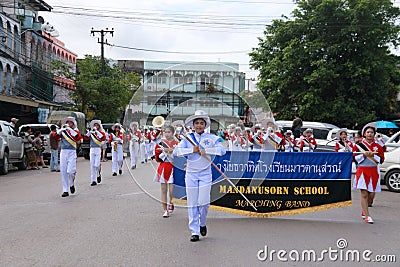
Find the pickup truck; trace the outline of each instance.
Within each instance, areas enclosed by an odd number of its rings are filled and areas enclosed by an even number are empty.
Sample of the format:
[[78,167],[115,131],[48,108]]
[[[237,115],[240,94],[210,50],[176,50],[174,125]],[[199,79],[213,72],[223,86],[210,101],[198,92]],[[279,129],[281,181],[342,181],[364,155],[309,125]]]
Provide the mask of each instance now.
[[24,152],[24,146],[23,139],[17,135],[11,124],[5,121],[0,121],[0,175],[4,175],[8,173],[9,169],[9,164],[15,165],[19,169],[24,171],[27,167],[27,157]]

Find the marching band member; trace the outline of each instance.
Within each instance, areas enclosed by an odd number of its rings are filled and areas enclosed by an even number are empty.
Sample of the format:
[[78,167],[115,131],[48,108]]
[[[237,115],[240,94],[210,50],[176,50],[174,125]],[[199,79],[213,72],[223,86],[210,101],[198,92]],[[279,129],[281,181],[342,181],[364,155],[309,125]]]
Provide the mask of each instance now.
[[152,147],[152,136],[151,131],[152,133],[152,127],[151,129],[147,129],[146,127],[145,131],[144,136],[146,150],[147,158],[145,160],[146,162],[151,159],[152,155],[153,152],[151,151]]
[[252,150],[253,148],[253,138],[251,133],[251,129],[250,128],[246,128],[245,131],[245,136],[244,136],[247,140],[247,148],[248,150]]
[[189,227],[192,235],[190,241],[195,242],[199,240],[199,233],[203,236],[207,235],[206,219],[208,210],[210,203],[210,195],[212,180],[211,164],[207,158],[210,155],[223,155],[227,152],[220,142],[218,137],[212,134],[206,133],[205,129],[210,126],[211,122],[207,113],[201,110],[197,110],[194,115],[187,118],[185,122],[186,126],[193,127],[195,132],[191,133],[178,144],[175,153],[179,156],[186,156],[187,159],[185,181],[188,207]]
[[376,141],[383,149],[385,153],[387,149],[387,148],[385,144],[385,142],[382,137],[382,134],[378,133],[376,133],[375,136]]
[[142,136],[142,142],[140,144],[141,162],[142,164],[146,162],[147,162],[148,155],[146,146],[148,141],[147,137],[146,136],[147,129],[145,128],[143,128],[142,132],[141,130]]
[[156,157],[155,156],[154,152],[155,146],[157,142],[158,134],[158,130],[154,129],[155,128],[150,127],[150,140],[151,138],[150,147],[149,155],[152,160]]
[[285,142],[284,147],[284,151],[287,152],[293,152],[297,151],[296,142],[292,137],[292,132],[291,130],[287,130],[284,135]]
[[307,128],[303,133],[303,136],[300,137],[299,146],[299,150],[302,152],[314,152],[317,147],[317,144],[315,139],[313,136],[313,131],[311,128]]
[[101,150],[103,143],[106,139],[106,135],[104,131],[100,120],[92,120],[90,123],[90,131],[82,137],[86,140],[90,140],[90,162],[91,182],[91,186],[94,186],[101,182]]
[[372,203],[376,192],[381,192],[380,183],[380,175],[378,165],[384,161],[384,152],[382,147],[375,141],[376,127],[376,123],[369,123],[363,127],[362,132],[364,139],[353,147],[353,152],[359,152],[354,154],[354,158],[357,164],[357,169],[353,185],[353,189],[361,189],[361,195],[362,219],[367,223],[371,224],[374,222],[369,212],[368,208]]
[[282,135],[277,129],[276,125],[272,119],[267,119],[263,121],[263,124],[266,124],[266,132],[263,137],[264,143],[263,149],[265,150],[274,151],[282,151],[284,150],[285,140]]
[[351,152],[353,149],[353,145],[351,141],[347,139],[347,129],[343,128],[336,133],[336,139],[338,139],[338,140],[335,145],[335,151],[338,152]]
[[253,148],[254,151],[261,151],[262,147],[263,149],[264,142],[263,138],[263,134],[261,130],[261,126],[260,124],[256,124],[256,125],[252,127],[253,134],[252,138]]
[[130,157],[131,169],[135,169],[138,156],[139,156],[140,145],[142,140],[142,136],[140,131],[138,129],[138,123],[133,121],[130,125],[130,127],[128,135],[128,139],[130,143],[129,148],[130,153]]
[[[155,146],[155,157],[156,161],[160,163],[157,170],[154,181],[161,183],[161,199],[164,211],[163,216],[165,218],[169,217],[170,213],[172,213],[174,209],[173,198],[173,190],[174,186],[173,181],[173,154],[174,149],[178,142],[174,137],[174,133],[175,131],[173,126],[170,125],[165,127],[164,134],[165,138],[161,139],[159,143]],[[170,201],[168,204],[167,194],[169,191],[169,197]]]
[[229,150],[232,151],[243,151],[247,149],[247,141],[242,134],[242,130],[240,127],[236,127],[230,137],[229,142],[228,140],[229,146]]
[[120,123],[117,123],[112,126],[112,131],[113,129],[114,133],[111,133],[108,141],[112,146],[112,168],[113,176],[117,176],[117,171],[120,175],[122,174],[123,154],[123,146],[122,146],[125,140],[125,137],[123,132],[122,131],[122,127]]
[[73,195],[75,192],[75,188],[74,183],[76,172],[76,165],[77,155],[76,151],[78,142],[82,139],[82,137],[77,127],[76,121],[74,117],[66,117],[61,120],[61,124],[65,126],[57,131],[56,137],[61,138],[60,145],[61,149],[60,156],[60,170],[62,181],[63,194],[60,196],[65,197],[69,196],[69,190]]

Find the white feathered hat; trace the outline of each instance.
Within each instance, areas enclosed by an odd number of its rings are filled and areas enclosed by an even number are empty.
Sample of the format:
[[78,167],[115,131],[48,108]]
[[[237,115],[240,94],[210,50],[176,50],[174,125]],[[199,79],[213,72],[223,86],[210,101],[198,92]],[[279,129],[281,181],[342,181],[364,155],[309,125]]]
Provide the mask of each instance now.
[[75,118],[71,116],[67,117],[66,117],[61,120],[61,124],[63,124],[63,125],[67,123],[69,121],[73,122],[74,126],[75,129],[77,127],[77,123]]
[[201,110],[197,110],[194,115],[189,116],[185,121],[185,126],[188,127],[194,127],[194,124],[193,124],[196,119],[203,119],[206,123],[206,128],[209,127],[210,127],[211,123],[210,119],[208,115],[205,111]]
[[123,128],[121,124],[120,123],[116,123],[112,126],[112,130],[115,130],[115,127],[119,127],[122,132]]
[[137,122],[131,122],[129,127],[131,127],[129,128],[133,130],[134,129],[133,127],[135,124],[137,129],[139,127],[139,123]]
[[95,124],[99,124],[101,132],[103,130],[102,123],[101,125],[101,120],[92,120],[90,123],[90,129],[93,129]]

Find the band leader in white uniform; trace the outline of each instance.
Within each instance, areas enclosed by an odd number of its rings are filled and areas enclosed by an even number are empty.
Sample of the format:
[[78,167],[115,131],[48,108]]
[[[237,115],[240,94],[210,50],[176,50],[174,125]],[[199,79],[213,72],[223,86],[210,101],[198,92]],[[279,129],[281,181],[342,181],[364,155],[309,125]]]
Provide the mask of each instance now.
[[72,195],[75,193],[75,188],[74,183],[76,171],[76,166],[77,154],[76,152],[77,144],[82,138],[81,134],[77,128],[77,124],[74,117],[66,117],[61,120],[61,124],[65,126],[59,130],[58,129],[56,136],[61,138],[60,145],[61,150],[60,155],[60,169],[62,181],[62,186],[63,190],[62,197],[67,197],[69,194],[69,189]]
[[91,130],[86,133],[84,137],[85,140],[90,140],[90,166],[91,186],[94,186],[101,182],[101,150],[103,143],[106,139],[106,135],[104,131],[100,120],[92,120],[90,123],[90,128]]
[[227,152],[220,142],[219,138],[215,135],[204,132],[207,127],[210,127],[210,118],[206,112],[198,110],[195,114],[187,118],[184,124],[188,127],[194,128],[195,131],[187,136],[197,145],[194,146],[185,138],[179,143],[175,151],[178,156],[186,156],[187,160],[185,180],[186,188],[189,223],[189,228],[192,234],[190,241],[195,242],[199,240],[199,233],[203,236],[207,235],[206,219],[210,202],[210,195],[212,180],[211,164],[205,157],[209,155],[223,155]]

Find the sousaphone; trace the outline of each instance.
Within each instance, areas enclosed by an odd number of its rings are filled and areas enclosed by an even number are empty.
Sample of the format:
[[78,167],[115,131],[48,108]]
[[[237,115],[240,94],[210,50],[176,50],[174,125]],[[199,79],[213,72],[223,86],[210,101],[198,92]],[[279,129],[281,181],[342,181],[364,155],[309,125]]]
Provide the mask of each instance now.
[[152,123],[153,127],[157,128],[161,128],[163,127],[165,123],[165,119],[161,116],[157,116],[153,118]]

